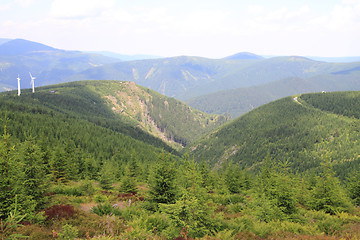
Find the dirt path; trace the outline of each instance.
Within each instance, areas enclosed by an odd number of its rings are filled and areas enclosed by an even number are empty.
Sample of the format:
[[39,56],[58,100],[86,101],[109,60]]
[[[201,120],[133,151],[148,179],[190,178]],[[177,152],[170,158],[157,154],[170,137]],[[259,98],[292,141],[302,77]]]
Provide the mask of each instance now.
[[296,97],[292,99],[299,104],[302,104],[298,101],[298,97]]

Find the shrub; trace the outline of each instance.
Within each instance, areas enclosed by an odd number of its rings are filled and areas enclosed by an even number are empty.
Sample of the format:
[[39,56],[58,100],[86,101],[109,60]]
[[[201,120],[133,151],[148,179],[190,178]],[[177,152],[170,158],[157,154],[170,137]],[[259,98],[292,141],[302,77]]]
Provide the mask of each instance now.
[[120,211],[117,207],[112,205],[108,202],[107,202],[103,204],[98,204],[98,205],[93,207],[91,210],[91,212],[96,214],[100,216],[107,215],[120,215],[119,211]]
[[61,194],[71,196],[80,196],[84,195],[84,194],[83,190],[81,186],[73,186],[61,185],[57,185],[53,187],[52,192],[56,194]]
[[108,200],[106,196],[107,195],[98,194],[94,196],[94,201],[97,203],[103,203],[107,201]]
[[86,193],[86,195],[90,195],[94,194],[95,190],[94,185],[93,187],[92,181],[88,180],[84,180],[80,187],[80,188],[83,193]]
[[78,236],[78,232],[77,229],[70,225],[67,224],[63,226],[62,229],[61,233],[57,233],[58,239],[63,240],[73,240]]
[[54,220],[69,219],[73,217],[75,213],[74,207],[70,205],[55,205],[43,210],[45,211],[46,221]]

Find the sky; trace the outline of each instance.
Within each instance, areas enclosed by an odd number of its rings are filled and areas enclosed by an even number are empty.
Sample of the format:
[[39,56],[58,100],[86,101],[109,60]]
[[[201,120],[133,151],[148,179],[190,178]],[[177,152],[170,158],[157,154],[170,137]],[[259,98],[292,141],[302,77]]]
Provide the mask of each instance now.
[[211,0],[23,0],[0,0],[0,38],[20,38],[42,43],[59,49],[87,51],[110,51],[122,54],[146,54],[167,57],[184,55],[220,58],[240,52],[250,52],[261,55],[287,55],[333,57],[360,56],[360,0]]

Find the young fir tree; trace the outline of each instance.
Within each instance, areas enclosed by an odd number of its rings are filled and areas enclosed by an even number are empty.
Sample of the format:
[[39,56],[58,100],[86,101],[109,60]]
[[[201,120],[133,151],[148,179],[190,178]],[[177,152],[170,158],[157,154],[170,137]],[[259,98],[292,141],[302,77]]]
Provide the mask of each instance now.
[[311,192],[310,206],[312,209],[325,211],[327,213],[334,214],[337,212],[349,211],[352,207],[352,206],[349,200],[340,184],[339,180],[335,177],[331,167],[330,163],[323,164],[324,172],[323,176],[319,178],[315,186]]
[[0,218],[3,219],[8,215],[11,210],[12,201],[14,197],[13,184],[13,180],[10,173],[12,165],[11,160],[11,152],[15,149],[10,143],[10,136],[7,129],[7,122],[5,122],[4,131],[3,135],[1,136],[0,147]]
[[136,179],[138,166],[136,159],[132,156],[129,162],[126,164],[124,176],[122,177],[121,186],[119,190],[124,193],[133,193],[137,192],[137,183]]
[[347,191],[348,189],[349,196],[352,200],[353,204],[357,206],[360,206],[360,172],[358,171],[356,172],[351,174],[349,178],[346,180],[348,180],[347,185]]
[[154,168],[153,173],[150,180],[150,190],[149,192],[151,200],[156,203],[163,203],[165,204],[174,203],[176,198],[177,193],[176,176],[176,171],[174,165],[169,161],[170,155],[165,156],[163,152],[162,161],[158,162]]
[[268,154],[264,160],[264,164],[262,168],[258,178],[257,189],[257,193],[258,201],[260,204],[260,208],[264,206],[264,213],[270,213],[276,218],[282,218],[288,215],[293,214],[297,212],[296,203],[296,191],[293,186],[293,181],[287,173],[288,163],[286,161],[278,166],[273,163],[269,154]]
[[21,173],[21,186],[22,192],[26,198],[34,203],[34,209],[36,210],[40,209],[46,201],[45,196],[46,186],[47,186],[46,182],[45,167],[43,162],[42,153],[39,147],[34,143],[34,139],[31,138],[20,144],[17,150],[17,161],[21,162],[22,166]]
[[99,181],[100,185],[103,189],[108,190],[112,189],[112,184],[114,183],[115,179],[115,165],[114,163],[110,161],[106,161],[103,165],[101,170],[100,172]]
[[250,188],[250,180],[245,171],[241,169],[238,165],[234,164],[231,161],[227,167],[225,171],[225,182],[227,186],[229,191],[232,193],[239,193],[244,190],[246,190]]
[[50,160],[51,172],[51,177],[53,181],[58,182],[66,182],[68,181],[67,174],[66,170],[67,170],[66,162],[67,162],[65,153],[61,146],[58,146],[55,151],[54,150]]

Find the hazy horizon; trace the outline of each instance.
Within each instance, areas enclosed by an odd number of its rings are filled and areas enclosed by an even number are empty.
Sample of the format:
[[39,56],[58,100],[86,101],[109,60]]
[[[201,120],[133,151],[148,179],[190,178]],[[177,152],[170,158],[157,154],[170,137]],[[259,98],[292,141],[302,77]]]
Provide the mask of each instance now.
[[261,55],[292,56],[347,57],[360,56],[360,47],[357,42],[360,37],[360,0],[339,0],[317,1],[303,0],[297,1],[275,0],[270,2],[263,0],[242,1],[230,0],[167,1],[163,0],[146,1],[142,0],[126,1],[104,0],[2,0],[0,4],[0,38],[20,38],[42,43],[59,49],[87,51],[108,51],[129,55],[153,55],[167,57],[184,55],[214,58],[221,58],[240,52],[249,52]]

